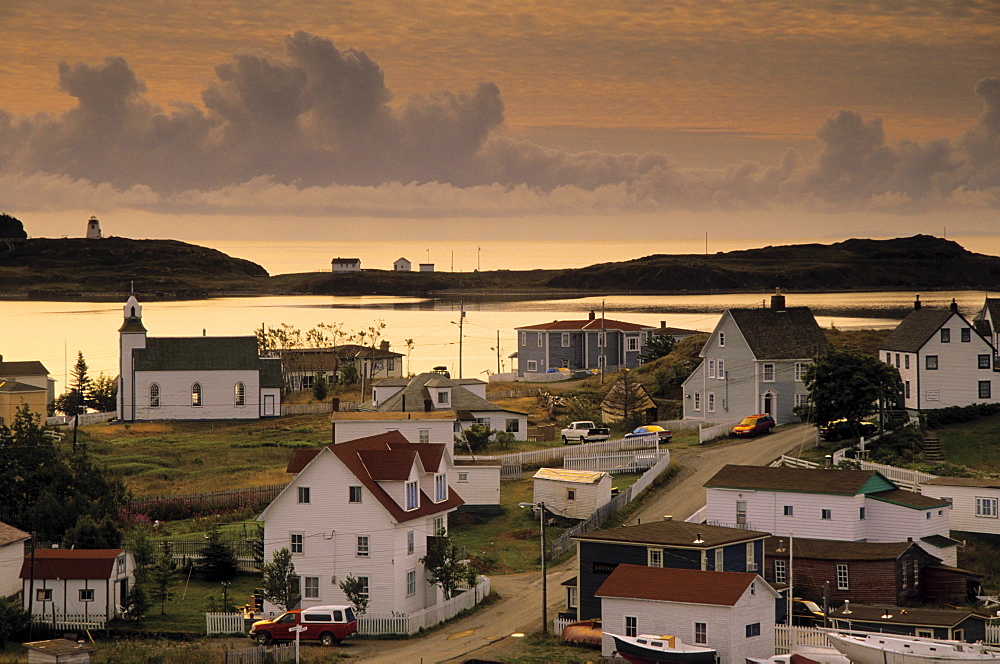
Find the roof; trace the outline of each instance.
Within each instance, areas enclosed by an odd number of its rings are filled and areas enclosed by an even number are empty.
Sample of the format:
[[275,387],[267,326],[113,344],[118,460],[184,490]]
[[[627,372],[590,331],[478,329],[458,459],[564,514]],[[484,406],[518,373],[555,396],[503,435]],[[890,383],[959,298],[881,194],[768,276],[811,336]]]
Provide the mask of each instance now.
[[[88,644],[67,639],[56,639],[26,643],[22,644],[27,648],[47,653],[57,656],[78,653],[89,653],[96,652],[97,648]],[[54,659],[48,661],[58,661]],[[74,659],[73,661],[83,661]]]
[[0,546],[4,546],[30,538],[30,534],[6,523],[0,522]]
[[255,336],[242,336],[238,337],[165,337],[147,338],[146,348],[133,350],[135,360],[134,367],[136,371],[185,371],[208,370],[258,370],[262,367],[259,362],[257,340]]
[[949,506],[948,501],[896,488],[897,489],[869,493],[867,497],[877,500],[914,509],[927,509],[940,508]]
[[790,307],[781,309],[767,308],[751,308],[729,309],[729,313],[740,330],[756,359],[794,359],[811,358],[823,353],[829,345],[825,335],[808,307]]
[[949,537],[937,534],[927,536],[920,538],[920,541],[937,548],[957,547],[962,543]]
[[747,466],[727,464],[703,485],[709,488],[727,488],[846,495],[868,494],[899,488],[876,471],[854,470],[814,469],[784,467]]
[[931,480],[921,482],[925,485],[944,486],[972,487],[979,488],[996,488],[1000,489],[1000,479],[994,478],[971,478],[949,477],[939,477]]
[[585,330],[594,331],[604,330],[637,331],[654,330],[656,326],[644,325],[604,318],[594,318],[581,320],[558,320],[547,323],[516,327],[517,330],[548,330],[581,331]]
[[1000,299],[996,298],[985,298],[984,309],[989,314],[989,318],[992,323],[993,329],[1000,331]]
[[260,369],[259,377],[259,387],[264,388],[275,388],[282,389],[284,385],[282,373],[282,363],[280,359],[274,358],[263,358],[258,361]]
[[48,371],[40,361],[0,361],[0,376],[48,375]]
[[453,421],[457,416],[454,410],[435,410],[432,411],[396,412],[364,411],[339,411],[331,413],[331,421],[337,422],[342,421],[383,421],[434,420]]
[[[648,545],[661,545],[685,548],[707,549],[729,544],[738,543],[768,537],[768,533],[751,530],[669,520],[663,520],[596,531],[572,537],[578,540],[613,542]],[[704,542],[697,544],[693,543],[699,538]]]
[[620,563],[594,594],[598,597],[609,597],[728,606],[734,606],[754,581],[759,580],[761,584],[767,585],[756,573],[734,572],[722,572],[650,567]]
[[922,308],[910,312],[899,324],[883,341],[880,345],[880,349],[904,352],[916,352],[956,313],[949,309],[931,308]]
[[[853,601],[849,607],[850,614],[845,615],[842,607],[830,612],[830,617],[834,619],[909,625],[921,625],[941,627],[955,627],[968,618],[972,618],[984,621],[988,618],[967,610],[960,610],[892,607],[854,604]],[[881,618],[888,614],[891,618]]]
[[337,257],[332,259],[332,262],[360,262],[360,258],[345,258]]
[[0,392],[13,393],[42,392],[47,392],[46,388],[8,380],[0,380]]
[[[771,557],[784,556],[792,547],[794,558],[844,561],[860,561],[897,560],[905,552],[916,545],[913,541],[891,542],[866,542],[800,538],[795,537],[792,543],[789,539],[772,536],[765,541],[765,556]],[[777,549],[784,549],[781,553]]]
[[674,327],[660,327],[654,329],[653,333],[657,335],[688,336],[702,333],[701,331]]
[[[430,401],[436,404],[436,399],[433,399],[427,387],[451,387],[450,410],[483,411],[494,411],[524,414],[501,407],[481,397],[461,385],[471,382],[454,380],[434,372],[426,372],[418,375],[408,381],[405,386],[377,406],[378,412],[425,412],[425,402]],[[379,385],[386,385],[384,381]]]
[[120,549],[109,549],[72,550],[64,549],[35,549],[34,554],[34,563],[30,554],[25,556],[21,569],[20,578],[25,579],[32,577],[32,565],[34,569],[34,579],[109,579],[112,575],[116,559],[124,551]]
[[569,483],[592,484],[598,483],[603,479],[609,475],[606,472],[598,471],[572,470],[559,468],[541,468],[534,474],[533,479],[549,480]]

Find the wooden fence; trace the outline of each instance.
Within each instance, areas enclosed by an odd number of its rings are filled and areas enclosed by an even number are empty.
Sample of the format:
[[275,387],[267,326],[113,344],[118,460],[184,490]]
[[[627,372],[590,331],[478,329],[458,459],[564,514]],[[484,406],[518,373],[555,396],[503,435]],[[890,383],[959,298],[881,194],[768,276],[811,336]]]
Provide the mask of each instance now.
[[199,516],[215,511],[262,507],[268,505],[288,484],[271,485],[167,496],[135,498],[126,502],[124,506],[128,511],[139,514],[144,514],[154,519],[187,518],[191,516]]
[[[116,412],[97,412],[93,413],[86,413],[79,415],[79,425],[83,426],[108,421],[116,417]],[[66,426],[73,427],[75,420],[74,416],[63,415],[61,416],[46,417],[46,425],[53,426]]]
[[[231,539],[223,541],[233,553],[240,571],[252,573],[260,571],[262,562],[263,548],[263,542],[254,536],[247,539]],[[207,541],[164,541],[156,544],[169,546],[173,560],[182,567],[200,562],[202,558],[202,551],[206,545]]]
[[729,423],[725,423],[708,426],[699,425],[699,442],[703,443],[728,435],[732,428],[740,422],[738,420]]
[[450,619],[462,611],[471,609],[488,596],[490,592],[490,578],[481,575],[476,585],[462,594],[416,612],[407,614],[366,614],[358,617],[358,634],[372,636],[395,635],[411,635]]
[[[921,484],[939,477],[929,473],[861,460],[859,464],[860,469],[876,471],[882,474],[903,489],[919,493]],[[821,464],[785,455],[783,455],[771,465],[814,469],[823,467]]]
[[296,657],[295,641],[283,644],[268,646],[261,646],[243,649],[225,650],[225,664],[280,664],[290,661],[295,661]]
[[[299,404],[281,404],[281,416],[287,416],[302,415],[322,413],[333,413],[332,402],[321,402],[323,403]],[[356,411],[361,402],[359,401],[345,401],[341,400],[339,404],[337,412],[352,412]]]
[[559,464],[567,456],[588,456],[600,453],[606,453],[653,449],[660,448],[654,436],[637,436],[637,437],[600,441],[575,445],[567,445],[523,452],[516,452],[500,455],[470,457],[472,456],[456,456],[456,460],[490,462],[503,466],[516,466],[539,467],[548,464]]
[[796,645],[802,645],[826,647],[832,647],[827,638],[826,632],[820,629],[808,627],[791,626],[784,624],[775,624],[775,648],[776,654],[786,654],[790,652],[792,647]]
[[246,620],[242,613],[206,613],[206,634],[210,636],[214,634],[247,634]]
[[98,614],[63,613],[54,607],[52,611],[45,614],[34,614],[31,619],[34,625],[48,627],[54,630],[79,631],[105,629],[108,621],[106,615]]
[[498,400],[527,397],[536,397],[542,394],[541,388],[531,388],[529,389],[516,389],[499,392],[492,392],[488,395],[491,400]]
[[564,458],[564,468],[576,470],[599,471],[607,472],[612,474],[644,472],[658,463],[663,456],[669,456],[669,451],[665,449],[628,452],[606,453],[589,456],[568,456]]

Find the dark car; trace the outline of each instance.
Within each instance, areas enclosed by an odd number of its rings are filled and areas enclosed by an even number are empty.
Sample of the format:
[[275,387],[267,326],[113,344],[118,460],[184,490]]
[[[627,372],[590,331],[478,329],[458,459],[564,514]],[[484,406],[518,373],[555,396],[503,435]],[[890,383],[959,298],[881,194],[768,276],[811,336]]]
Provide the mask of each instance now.
[[819,428],[819,434],[824,440],[833,441],[861,436],[868,437],[878,432],[878,426],[869,422],[860,422],[853,425],[846,419],[839,419]]
[[772,416],[765,414],[756,414],[745,418],[736,426],[731,430],[731,434],[738,437],[751,437],[770,432],[776,424],[775,420]]
[[657,439],[660,442],[670,442],[673,433],[669,430],[657,425],[647,425],[645,426],[640,426],[624,436],[625,439],[639,437],[651,440]]

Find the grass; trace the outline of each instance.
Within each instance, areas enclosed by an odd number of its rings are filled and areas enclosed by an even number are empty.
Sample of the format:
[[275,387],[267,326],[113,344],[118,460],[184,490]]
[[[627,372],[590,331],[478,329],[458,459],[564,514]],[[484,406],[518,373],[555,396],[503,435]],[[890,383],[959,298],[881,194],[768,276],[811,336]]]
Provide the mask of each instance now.
[[556,636],[538,633],[529,635],[519,639],[511,639],[508,647],[504,649],[502,661],[512,664],[545,664],[556,662],[563,664],[591,664],[600,660],[600,650],[595,648],[570,644],[561,642]]
[[1000,414],[986,417],[970,422],[946,426],[933,431],[939,437],[943,454],[946,461],[967,466],[981,472],[995,473],[1000,472],[1000,445],[995,444],[1000,437]]

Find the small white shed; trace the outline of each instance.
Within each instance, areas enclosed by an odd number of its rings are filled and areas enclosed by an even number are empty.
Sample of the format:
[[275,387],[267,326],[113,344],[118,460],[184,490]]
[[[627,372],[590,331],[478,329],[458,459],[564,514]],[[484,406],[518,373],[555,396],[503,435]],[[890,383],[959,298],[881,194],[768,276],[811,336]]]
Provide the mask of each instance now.
[[435,263],[419,263],[418,266],[420,272],[435,272]]
[[361,261],[357,258],[344,258],[338,257],[331,260],[332,272],[359,272],[361,269]]
[[611,501],[612,485],[611,477],[607,472],[595,471],[571,470],[559,468],[540,468],[534,476],[533,503],[543,502],[547,510],[559,516],[577,519],[588,519],[597,508]]
[[393,263],[393,271],[411,271],[411,262],[404,257],[401,257]]
[[31,642],[23,644],[28,651],[28,664],[85,664],[91,662],[91,656],[97,649],[92,646],[62,638],[43,641]]

